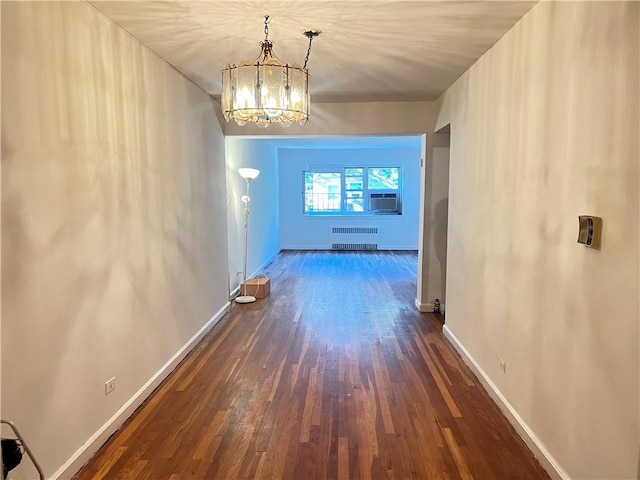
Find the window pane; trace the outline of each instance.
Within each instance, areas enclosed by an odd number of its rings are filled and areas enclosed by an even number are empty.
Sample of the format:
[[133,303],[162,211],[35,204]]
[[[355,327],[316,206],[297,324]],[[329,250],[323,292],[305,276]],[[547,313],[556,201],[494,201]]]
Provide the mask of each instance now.
[[364,201],[363,194],[360,190],[359,192],[346,192],[346,208],[347,212],[364,212]]
[[341,173],[329,173],[305,172],[305,213],[322,212],[339,212],[341,209]]
[[399,187],[399,167],[370,167],[368,170],[368,188],[371,190],[397,190]]
[[304,212],[307,213],[313,211],[313,172],[304,172]]
[[345,189],[348,191],[362,191],[364,182],[363,177],[363,168],[345,168]]
[[346,192],[345,207],[346,212],[364,212],[364,197],[363,193],[364,183],[364,168],[359,167],[357,168],[345,168],[345,188]]
[[363,189],[363,181],[362,177],[346,177],[345,180],[345,189],[348,191],[352,191],[354,190],[358,191],[362,191]]

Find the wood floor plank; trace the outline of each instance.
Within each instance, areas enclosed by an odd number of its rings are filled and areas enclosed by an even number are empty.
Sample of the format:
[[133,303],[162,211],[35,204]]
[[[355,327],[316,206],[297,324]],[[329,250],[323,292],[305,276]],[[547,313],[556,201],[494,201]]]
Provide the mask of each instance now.
[[466,461],[465,456],[456,442],[450,429],[444,427],[443,434],[446,442],[458,468],[459,473],[462,479],[463,480],[473,480],[474,478],[470,471]]
[[426,351],[422,342],[421,335],[416,332],[413,325],[409,327],[413,333],[416,345],[432,377],[437,385],[440,392],[453,417],[460,417],[462,416],[456,403],[452,397],[446,384],[431,357]]
[[266,270],[271,279],[271,295],[252,304],[233,304],[231,310],[76,476],[76,480],[110,479],[153,480],[258,478],[263,479],[455,479],[500,480],[510,478],[545,479],[549,478],[467,367],[442,334],[442,316],[416,312],[414,305],[417,259],[416,252],[282,252]]
[[349,479],[349,441],[348,437],[339,437],[338,442],[338,480],[345,480]]

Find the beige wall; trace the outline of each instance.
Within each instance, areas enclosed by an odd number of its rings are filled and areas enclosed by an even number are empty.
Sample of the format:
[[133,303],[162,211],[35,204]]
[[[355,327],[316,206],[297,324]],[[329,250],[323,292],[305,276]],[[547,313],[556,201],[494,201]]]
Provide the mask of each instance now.
[[431,304],[436,297],[440,300],[443,309],[446,302],[446,266],[447,244],[448,212],[449,178],[449,134],[437,134],[439,146],[435,146],[433,152],[431,181],[426,189],[431,192],[431,209],[429,235],[429,255],[433,260],[429,263],[428,279],[429,290],[426,297]]
[[446,263],[447,211],[449,183],[449,134],[433,133],[425,136],[422,154],[421,180],[422,184],[420,203],[419,245],[418,260],[419,266],[415,304],[417,309],[424,312],[432,312],[434,308],[434,300],[438,297],[444,310],[445,295]]
[[223,123],[223,129],[226,136],[241,135],[280,136],[303,135],[307,136],[318,135],[364,135],[419,134],[433,132],[436,110],[435,102],[372,102],[350,103],[313,103],[312,97],[311,114],[308,123],[303,126],[295,124],[285,128],[275,125],[265,128],[252,125],[247,125],[240,127],[233,121]]
[[[558,468],[573,479],[638,479],[639,449],[639,186],[638,110],[639,106],[639,4],[635,2],[541,2],[442,96],[437,128],[451,123],[451,152],[447,300],[447,330],[514,411]],[[577,244],[577,215],[590,214],[603,217],[602,249],[592,250]],[[507,362],[506,374],[499,371],[497,355]]]
[[[73,473],[83,455],[72,466],[68,462],[89,443],[106,438],[102,427],[129,414],[155,377],[210,320],[224,313],[228,300],[224,139],[209,96],[83,2],[2,2],[2,417],[16,422],[48,475]],[[34,472],[25,458],[14,476],[33,478]],[[104,382],[115,375],[116,390],[105,397]]]

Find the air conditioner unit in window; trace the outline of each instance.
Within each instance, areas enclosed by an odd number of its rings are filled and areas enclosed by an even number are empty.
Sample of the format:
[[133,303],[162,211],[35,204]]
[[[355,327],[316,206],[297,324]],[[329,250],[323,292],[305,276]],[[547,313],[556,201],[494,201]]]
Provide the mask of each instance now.
[[370,198],[369,209],[371,213],[380,214],[400,214],[400,207],[398,195],[395,193],[371,193]]

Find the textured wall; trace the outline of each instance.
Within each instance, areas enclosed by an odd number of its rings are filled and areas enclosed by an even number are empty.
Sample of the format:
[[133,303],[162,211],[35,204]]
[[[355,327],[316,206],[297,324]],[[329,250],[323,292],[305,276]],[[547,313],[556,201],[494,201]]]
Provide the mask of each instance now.
[[283,128],[275,125],[266,129],[253,125],[247,125],[240,127],[233,121],[223,123],[223,129],[226,136],[239,135],[284,136],[299,135],[369,135],[392,134],[420,134],[433,132],[436,109],[435,102],[372,102],[350,103],[314,103],[312,98],[311,115],[308,123],[303,126],[295,124],[287,128]]
[[[639,443],[639,169],[638,120],[639,98],[639,4],[635,2],[541,2],[443,95],[437,128],[451,123],[451,156],[448,252],[447,325],[570,478],[630,479],[638,477]],[[585,213],[603,217],[602,249],[594,251],[577,244],[577,216]],[[507,360],[506,374],[498,370],[497,354]]]
[[446,270],[447,240],[449,181],[449,158],[448,135],[438,134],[441,146],[434,147],[432,158],[431,180],[428,189],[431,193],[430,205],[431,209],[428,242],[429,255],[432,260],[429,262],[427,303],[433,303],[434,299],[438,297],[442,305],[446,303]]
[[[227,259],[224,142],[209,96],[83,2],[2,2],[2,417],[15,420],[49,476],[55,472],[147,382],[227,301]],[[105,397],[104,382],[115,375],[116,390]],[[20,467],[28,478],[34,475],[26,459]]]

